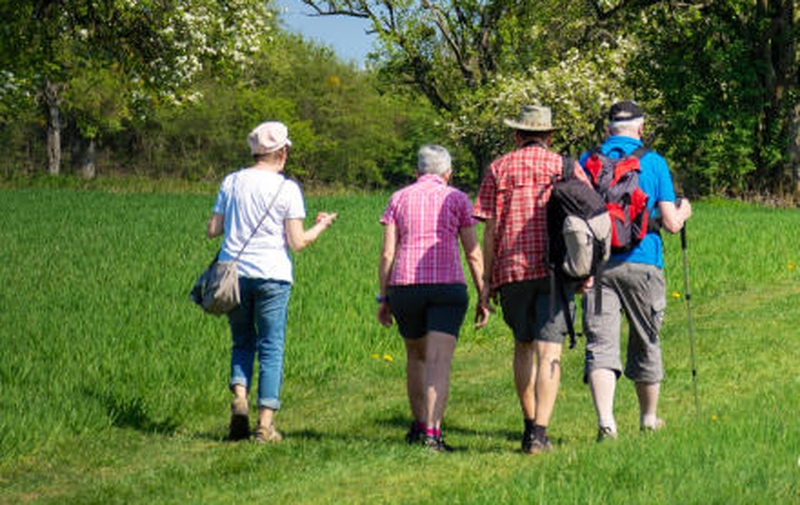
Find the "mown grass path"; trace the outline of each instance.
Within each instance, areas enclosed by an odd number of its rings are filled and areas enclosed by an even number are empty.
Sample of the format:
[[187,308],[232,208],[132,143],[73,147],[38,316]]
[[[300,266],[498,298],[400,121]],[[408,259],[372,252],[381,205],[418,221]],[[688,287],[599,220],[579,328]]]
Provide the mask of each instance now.
[[594,413],[587,388],[582,383],[582,346],[565,352],[563,381],[551,429],[557,448],[552,454],[530,458],[518,453],[521,419],[511,376],[511,337],[498,316],[480,333],[465,326],[455,357],[446,431],[456,454],[434,455],[402,443],[408,419],[402,346],[395,329],[385,330],[374,321],[375,272],[381,237],[378,220],[386,195],[308,199],[309,215],[323,209],[340,211],[340,219],[318,244],[296,256],[297,280],[291,303],[284,406],[277,419],[287,441],[276,446],[225,443],[228,395],[226,389],[229,338],[225,321],[201,314],[186,298],[191,282],[213,254],[216,244],[201,238],[213,197],[200,195],[138,195],[30,190],[0,192],[0,210],[7,219],[0,232],[0,431],[0,503],[229,503],[253,499],[276,502],[439,503],[800,503],[800,341],[797,337],[800,296],[798,212],[722,204],[697,205],[689,236],[700,411],[694,409],[679,241],[669,236],[666,247],[669,304],[663,337],[667,372],[661,410],[669,428],[652,436],[639,435],[635,394],[626,380],[618,388],[616,412],[622,435],[618,443],[595,445]]

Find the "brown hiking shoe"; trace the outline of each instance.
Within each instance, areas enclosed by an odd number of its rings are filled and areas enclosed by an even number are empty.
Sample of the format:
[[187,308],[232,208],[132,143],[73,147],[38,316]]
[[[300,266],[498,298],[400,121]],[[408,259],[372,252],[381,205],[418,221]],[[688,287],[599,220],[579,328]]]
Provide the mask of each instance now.
[[247,399],[235,397],[231,403],[231,418],[229,432],[229,438],[232,440],[241,440],[249,438],[249,411]]
[[280,442],[283,438],[282,434],[275,429],[274,425],[267,426],[263,426],[259,425],[255,432],[255,442],[260,444],[269,443],[273,443]]

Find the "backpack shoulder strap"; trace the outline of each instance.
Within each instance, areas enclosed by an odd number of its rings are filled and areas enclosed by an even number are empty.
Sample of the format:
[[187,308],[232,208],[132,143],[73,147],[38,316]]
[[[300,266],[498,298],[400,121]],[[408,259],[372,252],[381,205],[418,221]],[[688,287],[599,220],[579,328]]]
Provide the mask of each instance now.
[[567,180],[574,177],[574,161],[572,157],[568,156],[562,156],[562,176],[563,180]]
[[629,155],[629,157],[634,157],[638,159],[640,159],[646,154],[650,151],[649,150],[645,145],[642,146],[638,148]]

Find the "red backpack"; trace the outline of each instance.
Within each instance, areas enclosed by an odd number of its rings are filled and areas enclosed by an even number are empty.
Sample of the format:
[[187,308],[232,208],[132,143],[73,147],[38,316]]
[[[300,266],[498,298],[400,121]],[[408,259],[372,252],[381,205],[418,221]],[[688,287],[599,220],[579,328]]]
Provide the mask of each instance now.
[[[621,158],[612,158],[601,153],[599,148],[592,151],[584,165],[585,170],[597,192],[604,198],[612,223],[611,253],[621,253],[630,251],[644,238],[648,231],[648,196],[639,188],[639,176],[641,172],[640,160],[649,150],[644,147],[640,147],[628,156],[623,152]],[[617,148],[617,153],[622,150]]]

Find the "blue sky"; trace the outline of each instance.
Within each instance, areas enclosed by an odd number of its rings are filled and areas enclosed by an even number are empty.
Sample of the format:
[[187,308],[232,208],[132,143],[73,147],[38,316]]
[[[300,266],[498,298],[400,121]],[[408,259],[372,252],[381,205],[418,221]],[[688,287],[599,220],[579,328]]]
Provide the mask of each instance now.
[[373,37],[364,33],[368,25],[366,21],[359,19],[336,16],[322,17],[312,17],[307,14],[314,12],[298,0],[276,0],[276,5],[282,8],[281,18],[285,26],[292,31],[299,33],[309,39],[333,48],[337,55],[345,61],[353,61],[362,67],[366,56],[370,49]]

